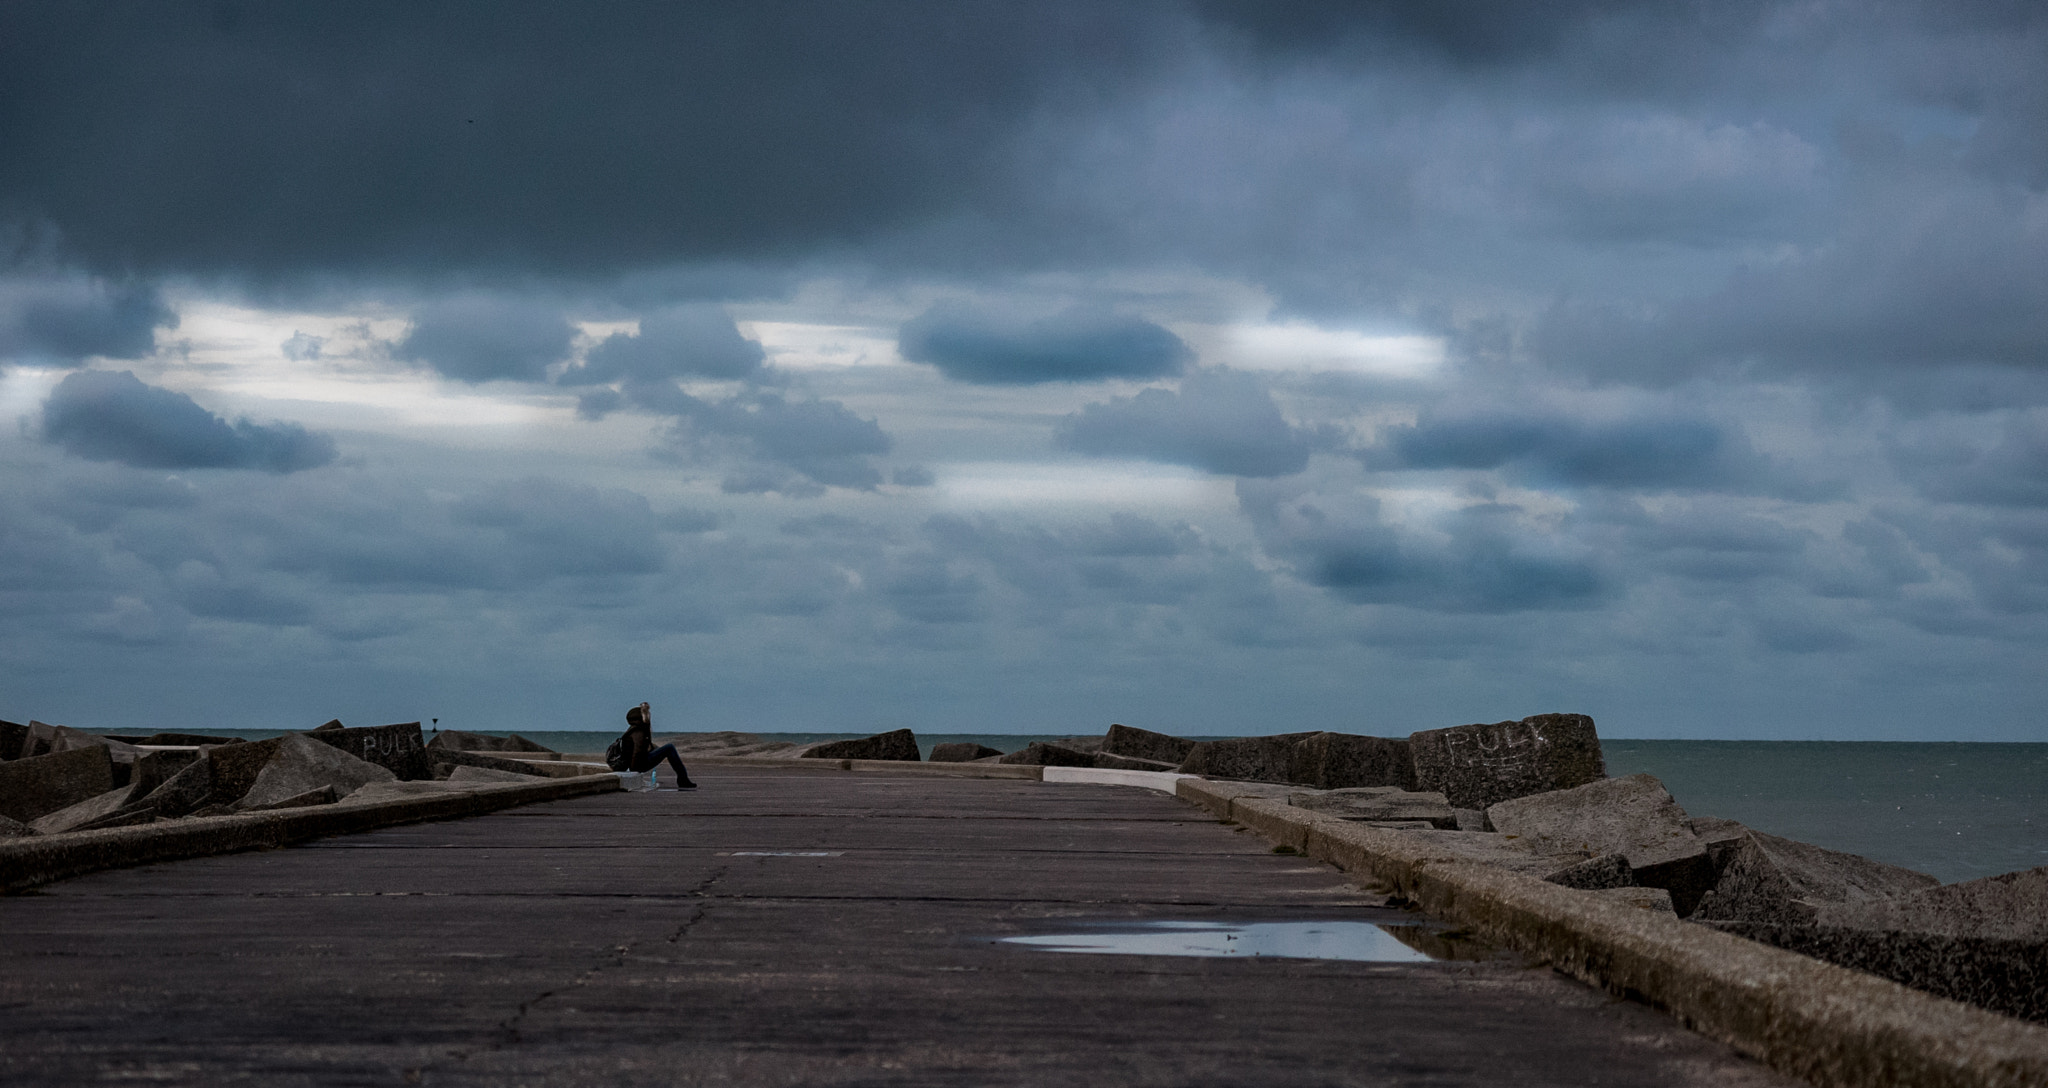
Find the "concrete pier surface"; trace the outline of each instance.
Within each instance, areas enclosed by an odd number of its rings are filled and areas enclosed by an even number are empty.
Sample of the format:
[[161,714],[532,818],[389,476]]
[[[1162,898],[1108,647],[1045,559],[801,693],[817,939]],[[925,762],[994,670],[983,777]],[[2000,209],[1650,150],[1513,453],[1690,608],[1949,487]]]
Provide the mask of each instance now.
[[260,1084],[1549,1085],[1762,1086],[1794,1083],[1646,1008],[1506,959],[1418,963],[1060,954],[996,942],[1115,921],[1417,921],[1385,907],[1330,866],[1272,852],[1265,841],[1165,794],[1131,787],[706,766],[699,792],[615,793],[329,839],[296,847],[96,873],[0,900],[0,1084]]

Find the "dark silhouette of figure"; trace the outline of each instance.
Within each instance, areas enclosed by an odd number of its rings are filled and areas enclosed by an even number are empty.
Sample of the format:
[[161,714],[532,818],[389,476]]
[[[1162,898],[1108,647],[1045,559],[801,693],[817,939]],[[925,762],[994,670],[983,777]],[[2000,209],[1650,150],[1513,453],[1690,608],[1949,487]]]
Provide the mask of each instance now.
[[674,771],[677,789],[695,789],[698,785],[692,781],[673,744],[665,744],[656,749],[652,745],[650,704],[645,701],[627,712],[626,719],[629,727],[625,735],[628,743],[627,757],[629,771],[638,772],[653,770],[666,761]]

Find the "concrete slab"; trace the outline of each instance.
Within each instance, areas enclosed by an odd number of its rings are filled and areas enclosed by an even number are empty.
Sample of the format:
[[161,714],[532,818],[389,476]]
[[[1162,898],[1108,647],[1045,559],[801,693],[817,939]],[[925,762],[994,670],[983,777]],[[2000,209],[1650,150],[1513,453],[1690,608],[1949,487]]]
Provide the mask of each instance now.
[[695,1084],[1587,1085],[1723,1086],[1778,1086],[1790,1083],[1646,1008],[1506,960],[1412,963],[1062,955],[996,944],[1003,937],[1068,931],[1077,922],[1148,920],[1409,920],[1323,864],[1275,854],[1259,837],[1150,790],[903,775],[793,773],[742,767],[692,769],[705,788],[693,793],[608,794],[453,822],[393,828],[301,846],[89,875],[0,902],[0,1080],[14,1087],[130,1078],[164,1083]]

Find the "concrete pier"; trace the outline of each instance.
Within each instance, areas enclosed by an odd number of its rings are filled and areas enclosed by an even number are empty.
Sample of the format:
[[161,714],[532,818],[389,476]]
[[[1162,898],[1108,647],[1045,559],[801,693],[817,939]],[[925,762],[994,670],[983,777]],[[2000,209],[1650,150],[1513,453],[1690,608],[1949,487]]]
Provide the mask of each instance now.
[[1417,920],[1388,909],[1328,865],[1274,853],[1266,841],[1165,794],[1129,787],[704,766],[697,793],[608,794],[328,839],[296,847],[90,874],[0,901],[0,1083],[522,1084],[1777,1085],[1793,1083],[1650,1010],[1514,961],[1391,963],[1073,955],[1021,949],[994,940],[1114,920]]

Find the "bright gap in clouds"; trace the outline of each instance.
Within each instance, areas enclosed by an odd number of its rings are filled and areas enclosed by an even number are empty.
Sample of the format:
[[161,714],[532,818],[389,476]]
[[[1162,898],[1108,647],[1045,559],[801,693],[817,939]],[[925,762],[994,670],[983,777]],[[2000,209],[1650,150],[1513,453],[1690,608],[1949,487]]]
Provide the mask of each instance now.
[[1411,334],[1376,335],[1352,330],[1327,328],[1305,323],[1243,324],[1220,326],[1176,326],[1177,330],[1195,348],[1205,362],[1250,370],[1335,371],[1392,378],[1419,379],[1435,375],[1445,362],[1445,347],[1441,337]]
[[898,356],[893,332],[862,326],[763,321],[738,321],[737,327],[742,335],[761,344],[772,365],[792,369],[839,369],[855,367],[910,366]]
[[943,503],[968,508],[1074,505],[1186,509],[1207,505],[1233,505],[1232,481],[1188,469],[1145,462],[1107,462],[1096,464],[990,462],[965,462],[946,465],[938,471],[937,490]]

